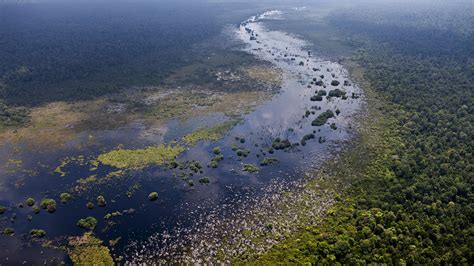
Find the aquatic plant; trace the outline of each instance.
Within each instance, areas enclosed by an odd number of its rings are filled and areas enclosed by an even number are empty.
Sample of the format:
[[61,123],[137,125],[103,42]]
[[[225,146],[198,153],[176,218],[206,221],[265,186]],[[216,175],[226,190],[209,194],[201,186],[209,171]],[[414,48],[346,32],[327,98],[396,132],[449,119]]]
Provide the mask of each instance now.
[[40,213],[41,209],[41,208],[35,205],[32,207],[33,212],[36,214]]
[[107,203],[104,196],[100,195],[96,198],[97,205],[100,207],[105,207]]
[[199,179],[199,183],[204,184],[209,184],[210,182],[210,181],[209,177],[205,176],[206,177],[203,177]]
[[301,141],[300,142],[302,146],[305,146],[306,145],[306,141],[311,140],[309,139],[314,139],[315,137],[316,136],[312,133],[304,135]]
[[94,204],[92,202],[88,202],[87,201],[86,206],[88,209],[93,209],[94,208]]
[[30,233],[31,237],[40,238],[45,236],[46,235],[46,231],[41,229],[33,229],[29,231],[31,232]]
[[27,198],[25,201],[25,204],[30,207],[34,205],[35,204],[35,200],[34,199],[30,197],[31,198]]
[[2,206],[0,206],[0,214],[6,213],[4,212],[8,209],[6,207]]
[[317,93],[318,96],[326,96],[327,94],[328,93],[324,90],[319,90]]
[[148,199],[151,201],[154,201],[158,199],[158,193],[156,192],[152,192],[148,195]]
[[183,141],[188,145],[195,145],[197,142],[202,141],[216,141],[222,138],[224,134],[230,130],[235,124],[235,121],[231,121],[223,123],[222,123],[212,127],[205,127],[199,128],[193,132],[183,137]]
[[96,265],[111,266],[115,265],[115,264],[108,248],[102,245],[103,242],[97,238],[93,236],[92,232],[86,232],[83,236],[79,237],[73,237],[69,238],[69,245],[68,254],[70,258],[74,265]]
[[242,170],[246,172],[252,173],[256,173],[260,171],[260,170],[261,169],[256,166],[252,164],[244,164]]
[[214,147],[213,149],[213,153],[216,154],[216,155],[221,153],[221,151],[220,147]]
[[215,157],[211,159],[211,162],[209,166],[213,168],[217,168],[218,166],[218,162],[222,161],[224,158],[224,156],[222,155],[219,155],[215,156]]
[[342,97],[346,95],[346,92],[339,89],[334,89],[336,90],[330,90],[328,94],[328,97]]
[[201,166],[199,162],[192,160],[189,164],[189,169],[195,173],[196,173],[200,172],[203,167]]
[[266,157],[268,158],[264,158],[260,163],[260,166],[266,166],[274,164],[279,162],[278,159],[271,157]]
[[41,208],[49,210],[47,211],[51,213],[52,213],[56,211],[56,201],[54,199],[48,198],[43,198],[41,201],[40,206]]
[[71,199],[71,195],[68,193],[65,192],[60,194],[60,199],[61,203],[66,203]]
[[81,228],[88,230],[93,230],[97,225],[97,219],[91,216],[79,220],[76,225]]
[[288,139],[282,140],[279,138],[275,138],[272,143],[272,148],[276,150],[283,150],[287,148],[291,147],[291,143]]
[[98,159],[102,164],[112,166],[119,168],[132,169],[141,169],[146,167],[150,165],[162,165],[172,160],[186,149],[179,145],[160,145],[158,146],[149,147],[142,149],[121,149],[113,150],[103,154],[99,155]]
[[238,149],[236,152],[237,156],[242,157],[246,157],[250,154],[250,150],[246,149]]
[[109,213],[104,216],[104,219],[107,220],[112,219],[110,218],[121,216],[123,215],[122,212],[118,211],[114,211],[116,212]]
[[319,143],[321,144],[325,142],[326,142],[326,140],[324,136],[320,136],[318,140]]
[[313,101],[322,101],[323,99],[323,97],[319,95],[314,95],[310,97],[310,100]]
[[328,110],[322,113],[316,118],[312,121],[311,125],[314,126],[320,126],[324,125],[327,121],[329,119],[333,117],[334,117],[334,113],[330,110]]
[[9,235],[10,236],[14,234],[15,232],[16,231],[12,228],[8,228],[8,227],[4,229],[2,233],[5,235]]

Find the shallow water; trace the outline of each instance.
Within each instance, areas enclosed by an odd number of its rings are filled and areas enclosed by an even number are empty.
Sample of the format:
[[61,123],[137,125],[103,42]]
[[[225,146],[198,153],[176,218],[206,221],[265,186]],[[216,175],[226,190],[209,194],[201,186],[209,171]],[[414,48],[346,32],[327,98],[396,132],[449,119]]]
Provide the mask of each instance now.
[[[300,179],[305,170],[317,168],[343,142],[351,138],[353,117],[361,107],[361,98],[351,98],[352,92],[359,96],[362,92],[349,78],[347,72],[340,64],[315,57],[305,41],[288,33],[268,30],[266,25],[277,19],[284,19],[285,13],[278,11],[272,11],[250,18],[231,30],[225,35],[244,46],[243,50],[262,60],[269,62],[283,71],[283,81],[280,92],[248,114],[220,140],[215,142],[200,142],[195,146],[189,148],[177,159],[199,161],[203,166],[207,165],[213,156],[212,147],[220,146],[225,159],[215,169],[204,167],[204,173],[192,176],[195,186],[190,188],[180,177],[173,177],[172,173],[177,171],[152,166],[139,171],[131,171],[117,181],[90,188],[85,192],[74,195],[74,199],[65,205],[58,204],[58,209],[53,215],[43,211],[28,222],[25,218],[31,212],[29,208],[13,208],[3,216],[18,215],[13,224],[7,219],[1,222],[3,227],[10,226],[16,229],[15,246],[10,237],[0,236],[0,264],[26,260],[38,263],[50,256],[58,256],[61,261],[64,254],[30,245],[27,234],[31,228],[46,229],[48,238],[60,241],[67,236],[80,235],[83,231],[75,226],[78,219],[90,216],[96,217],[100,223],[94,232],[103,241],[122,237],[113,253],[125,256],[127,261],[144,261],[169,258],[172,252],[181,252],[185,236],[198,235],[204,224],[230,215],[240,208],[247,208],[249,200],[271,192],[271,187],[276,183],[283,187],[292,180]],[[51,151],[27,150],[16,155],[23,160],[23,168],[35,170],[36,174],[25,174],[24,184],[14,189],[11,184],[21,179],[22,175],[4,173],[3,182],[6,187],[0,196],[0,205],[13,206],[29,197],[39,200],[45,195],[54,196],[74,186],[77,179],[94,174],[104,176],[116,169],[102,165],[93,173],[88,164],[72,163],[65,166],[66,176],[62,178],[52,171],[60,158],[85,155],[92,158],[104,151],[113,149],[119,144],[125,144],[127,148],[139,148],[179,139],[202,125],[214,125],[227,119],[224,114],[217,113],[187,121],[172,120],[158,130],[151,132],[140,122],[135,122],[117,129],[102,130],[82,132],[63,148]],[[339,80],[339,87],[348,93],[348,99],[334,98],[314,102],[309,99],[320,87],[310,84],[312,79],[324,75],[323,82],[327,85],[326,92],[337,87],[329,85],[332,80]],[[262,150],[267,150],[275,138],[287,139],[292,143],[299,143],[303,136],[313,132],[317,138],[308,141],[305,146],[298,145],[284,151],[279,150],[264,156]],[[329,110],[339,109],[341,113],[328,121],[337,125],[336,130],[330,128],[328,124],[318,127],[311,126],[311,121],[320,113]],[[265,157],[273,157],[279,160],[278,164],[264,167],[257,173],[242,172],[242,164],[258,164]],[[115,225],[108,227],[103,218],[108,212],[136,209],[134,214],[112,218]],[[93,201],[97,195],[104,195],[108,202],[107,207],[88,210],[85,206],[86,202]],[[234,144],[251,151],[248,157],[240,159],[230,147]],[[15,148],[7,145],[0,150],[0,156],[6,161]],[[140,184],[140,188],[129,198],[124,193],[135,184]],[[147,197],[151,191],[158,191],[159,197],[158,201],[150,202]],[[203,176],[211,177],[210,185],[200,185],[197,180]],[[314,110],[315,114],[304,117],[306,110]],[[235,137],[245,138],[245,143],[240,143]],[[318,143],[319,137],[323,137],[327,142]],[[24,253],[39,255],[27,258]],[[345,79],[352,85],[343,86]],[[317,105],[321,110],[311,109]]]

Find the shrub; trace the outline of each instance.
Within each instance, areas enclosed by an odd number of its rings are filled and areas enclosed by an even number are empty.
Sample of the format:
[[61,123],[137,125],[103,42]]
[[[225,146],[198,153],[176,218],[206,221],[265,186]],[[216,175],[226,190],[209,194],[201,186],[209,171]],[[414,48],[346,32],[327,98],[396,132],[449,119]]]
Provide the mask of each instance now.
[[209,177],[205,176],[206,177],[203,177],[199,179],[199,183],[204,184],[209,184],[210,182],[210,181]]
[[320,126],[324,125],[327,121],[329,119],[333,117],[334,117],[334,113],[330,110],[328,110],[322,113],[316,118],[311,122],[312,126]]
[[148,196],[148,197],[150,201],[154,201],[158,199],[158,193],[156,192],[151,192]]
[[97,225],[97,219],[93,217],[89,216],[89,217],[82,219],[81,219],[77,222],[77,226],[84,229],[89,230],[93,230]]
[[30,197],[31,198],[26,199],[25,203],[26,205],[31,207],[32,206],[35,204],[35,200],[34,199]]
[[33,237],[40,238],[45,236],[46,234],[46,232],[44,230],[40,229],[34,229],[30,230],[30,235]]
[[213,153],[216,154],[216,155],[221,153],[221,151],[220,147],[217,147],[213,148]]
[[71,195],[70,194],[65,192],[66,193],[61,193],[60,195],[60,199],[61,203],[66,203],[71,199]]

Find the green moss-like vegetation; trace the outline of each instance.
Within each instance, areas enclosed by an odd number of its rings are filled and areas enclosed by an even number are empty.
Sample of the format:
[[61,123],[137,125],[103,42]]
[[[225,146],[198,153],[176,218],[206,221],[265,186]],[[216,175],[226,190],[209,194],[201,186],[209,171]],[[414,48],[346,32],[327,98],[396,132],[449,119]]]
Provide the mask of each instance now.
[[218,155],[213,158],[212,158],[210,163],[209,166],[213,168],[217,168],[218,167],[218,163],[224,159],[224,156],[222,155]]
[[277,138],[273,140],[272,144],[272,148],[276,150],[283,150],[288,148],[291,147],[291,142],[287,139],[282,140],[279,138]]
[[307,135],[303,136],[302,140],[300,142],[302,146],[305,146],[307,141],[315,138],[315,135],[312,133],[308,134],[305,134]]
[[204,177],[203,177],[199,179],[199,183],[204,184],[209,184],[210,182],[210,178],[206,176]]
[[71,195],[68,193],[65,192],[60,194],[60,199],[61,203],[66,203],[71,199]]
[[109,249],[102,244],[103,242],[94,236],[91,232],[87,232],[81,237],[73,237],[69,239],[69,245],[68,254],[74,265],[96,265],[113,266],[114,262]]
[[33,212],[36,214],[40,213],[41,209],[41,208],[35,205],[32,207]]
[[76,225],[81,228],[88,230],[94,230],[97,225],[97,219],[93,217],[90,216],[79,220]]
[[213,149],[213,153],[217,155],[221,153],[221,151],[220,147],[216,147],[214,148]]
[[48,198],[43,198],[41,201],[40,206],[41,208],[49,210],[47,211],[51,213],[52,213],[56,211],[56,201],[54,199]]
[[268,158],[265,158],[260,162],[260,166],[266,166],[278,163],[279,162],[278,159],[271,157],[266,157]]
[[33,198],[29,198],[27,199],[26,199],[25,203],[26,205],[31,207],[32,206],[35,204],[35,200]]
[[94,207],[94,203],[92,202],[88,202],[87,201],[86,206],[88,209],[93,209]]
[[151,201],[154,201],[158,199],[158,193],[156,192],[152,192],[148,195],[148,199]]
[[45,236],[46,235],[46,231],[41,229],[33,229],[29,231],[31,232],[30,233],[31,237],[40,238]]
[[235,124],[235,122],[230,121],[232,122],[228,122],[222,123],[212,127],[206,127],[200,128],[189,134],[183,137],[183,140],[186,144],[191,145],[195,145],[197,142],[202,141],[216,141],[222,138],[226,132],[228,132]]
[[9,235],[10,236],[14,234],[15,232],[16,231],[12,228],[5,228],[2,233],[5,235]]
[[185,150],[184,147],[177,145],[160,145],[160,146],[144,148],[145,149],[137,149],[131,150],[123,149],[113,150],[106,153],[102,154],[98,157],[98,161],[105,165],[113,166],[118,168],[131,169],[141,169],[148,166],[153,165],[162,165],[174,159]]
[[246,149],[238,149],[236,152],[237,156],[242,157],[246,157],[250,154],[250,150]]
[[256,166],[252,164],[244,164],[242,170],[246,172],[253,173],[258,173],[260,170],[261,169]]
[[336,90],[330,90],[328,94],[328,97],[335,97],[339,98],[345,96],[346,94],[346,92],[339,89],[334,89]]
[[330,118],[334,117],[334,113],[330,110],[328,110],[318,115],[318,117],[313,120],[311,124],[313,126],[321,126],[325,124]]

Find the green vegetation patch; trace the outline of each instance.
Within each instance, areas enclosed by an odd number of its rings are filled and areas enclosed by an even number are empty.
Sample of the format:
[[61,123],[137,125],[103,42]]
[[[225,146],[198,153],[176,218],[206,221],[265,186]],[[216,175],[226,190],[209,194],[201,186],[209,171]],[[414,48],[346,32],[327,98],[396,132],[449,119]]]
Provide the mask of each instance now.
[[334,113],[330,110],[328,110],[318,115],[318,117],[313,120],[311,124],[313,126],[321,126],[325,124],[330,118],[334,117]]
[[186,149],[179,145],[161,145],[154,147],[149,147],[142,149],[119,149],[110,151],[99,156],[98,159],[102,164],[112,166],[119,168],[132,169],[141,169],[151,165],[162,165],[174,159]]
[[77,222],[77,226],[84,229],[89,230],[94,230],[97,225],[97,219],[91,216],[81,219]]
[[41,229],[33,229],[29,231],[31,232],[30,233],[31,237],[40,238],[45,236],[46,235],[46,231]]
[[253,173],[258,173],[260,170],[261,169],[256,166],[252,164],[244,164],[242,170],[246,172]]
[[186,144],[191,145],[195,145],[197,142],[202,141],[216,141],[222,138],[226,132],[227,132],[236,124],[235,121],[230,121],[228,122],[222,123],[212,127],[205,127],[199,128],[193,132],[183,137],[183,140]]
[[111,266],[115,264],[108,248],[102,245],[102,241],[94,236],[91,232],[86,232],[83,236],[79,237],[71,237],[69,240],[69,245],[68,254],[74,265],[109,265]]

